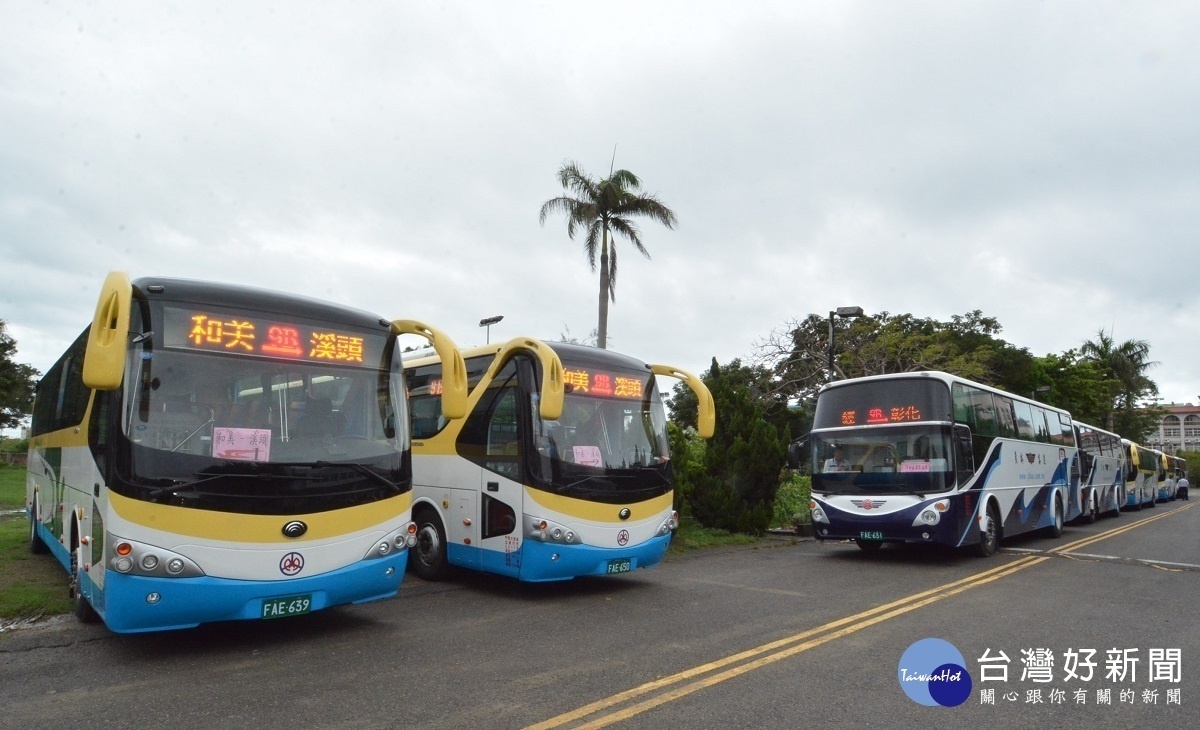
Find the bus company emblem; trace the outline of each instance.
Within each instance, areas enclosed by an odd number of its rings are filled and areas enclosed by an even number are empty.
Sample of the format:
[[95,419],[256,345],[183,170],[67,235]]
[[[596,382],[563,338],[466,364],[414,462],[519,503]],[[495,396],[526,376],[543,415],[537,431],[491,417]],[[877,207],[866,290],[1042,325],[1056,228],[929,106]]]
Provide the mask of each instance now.
[[297,552],[290,552],[281,559],[280,565],[280,569],[283,574],[289,576],[293,576],[299,573],[303,569],[304,563],[303,556]]
[[291,521],[284,525],[282,532],[287,538],[298,538],[305,534],[308,528],[304,522],[296,520],[295,521]]
[[622,520],[627,520],[631,515],[631,510],[628,508],[622,508],[619,513],[619,518]]
[[627,530],[622,529],[618,534],[617,539],[617,543],[621,546],[626,545],[629,541],[629,534]]
[[868,510],[881,508],[886,504],[887,500],[880,500],[868,498],[860,500],[855,499],[851,501],[854,505],[864,510]]
[[1028,463],[1032,464],[1035,462],[1036,454],[1034,453],[1027,453],[1026,456]]

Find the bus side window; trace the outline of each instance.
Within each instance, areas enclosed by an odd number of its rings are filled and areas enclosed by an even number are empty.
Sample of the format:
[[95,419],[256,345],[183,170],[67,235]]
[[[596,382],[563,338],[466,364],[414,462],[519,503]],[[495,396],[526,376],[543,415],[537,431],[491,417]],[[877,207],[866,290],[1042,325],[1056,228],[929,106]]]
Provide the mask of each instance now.
[[994,400],[997,420],[996,436],[1007,438],[1015,438],[1018,436],[1014,418],[1013,405],[1012,399],[1006,397],[996,396]]

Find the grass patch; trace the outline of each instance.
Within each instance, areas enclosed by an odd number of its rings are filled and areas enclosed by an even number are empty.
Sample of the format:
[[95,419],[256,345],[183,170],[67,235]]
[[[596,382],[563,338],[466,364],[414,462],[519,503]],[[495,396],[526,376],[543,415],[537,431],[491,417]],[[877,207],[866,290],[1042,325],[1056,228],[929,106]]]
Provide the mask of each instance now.
[[38,615],[52,615],[68,613],[73,609],[69,597],[69,580],[66,572],[51,555],[32,555],[28,548],[28,522],[24,514],[0,516],[0,619],[15,619]]
[[26,468],[4,464],[0,464],[0,510],[8,510],[21,509],[25,508]]
[[759,538],[749,535],[734,533],[719,529],[706,528],[698,525],[692,520],[683,520],[671,541],[669,554],[678,554],[706,548],[735,545],[749,545],[757,543]]

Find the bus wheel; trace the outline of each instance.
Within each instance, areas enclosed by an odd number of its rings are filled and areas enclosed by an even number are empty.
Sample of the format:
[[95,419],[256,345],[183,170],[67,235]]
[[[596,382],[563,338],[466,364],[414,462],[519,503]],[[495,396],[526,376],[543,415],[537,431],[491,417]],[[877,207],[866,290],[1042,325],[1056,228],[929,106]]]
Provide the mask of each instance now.
[[444,531],[437,517],[430,511],[424,511],[417,519],[416,545],[410,550],[409,559],[410,566],[418,576],[425,580],[436,581],[445,577],[447,569],[446,544]]
[[71,580],[70,589],[73,605],[73,612],[79,621],[86,624],[95,623],[99,618],[93,607],[83,595],[79,583],[79,565],[78,548],[74,548],[71,554]]
[[995,554],[998,548],[1000,527],[998,511],[994,504],[989,504],[987,511],[987,528],[981,531],[980,542],[978,546],[978,554],[982,557],[989,557]]
[[879,552],[883,544],[881,541],[876,541],[857,539],[855,541],[858,547],[864,552],[868,554],[875,554]]
[[48,551],[48,547],[37,532],[37,522],[38,508],[36,499],[35,497],[29,519],[30,523],[29,546],[30,552],[34,554],[46,554]]
[[1052,525],[1048,528],[1049,534],[1052,538],[1060,538],[1063,532],[1063,513],[1061,501],[1060,497],[1055,497],[1053,519]]

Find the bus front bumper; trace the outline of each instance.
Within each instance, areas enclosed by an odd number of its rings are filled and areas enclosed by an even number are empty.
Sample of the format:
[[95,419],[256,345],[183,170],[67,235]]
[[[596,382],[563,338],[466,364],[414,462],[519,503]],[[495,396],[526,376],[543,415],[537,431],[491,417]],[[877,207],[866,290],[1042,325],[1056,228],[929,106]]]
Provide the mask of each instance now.
[[520,580],[532,582],[566,580],[576,577],[613,575],[654,566],[661,562],[669,546],[671,534],[653,538],[639,545],[622,548],[603,548],[585,545],[565,545],[539,542],[527,539],[521,545],[521,566],[519,576]]
[[[209,622],[274,618],[312,612],[340,604],[361,603],[389,597],[397,593],[405,571],[408,552],[405,548],[385,558],[363,560],[338,570],[314,576],[278,581],[251,581],[208,577],[170,578],[126,575],[108,569],[103,592],[93,584],[85,587],[108,628],[117,633],[130,633],[189,628]],[[294,599],[285,603],[277,599]]]

